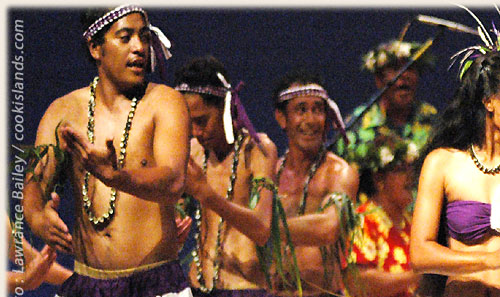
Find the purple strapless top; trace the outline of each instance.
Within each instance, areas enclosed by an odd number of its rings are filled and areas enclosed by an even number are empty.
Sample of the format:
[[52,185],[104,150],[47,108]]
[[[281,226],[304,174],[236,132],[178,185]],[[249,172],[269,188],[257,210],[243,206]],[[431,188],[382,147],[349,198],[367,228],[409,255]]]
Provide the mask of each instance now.
[[456,200],[448,203],[446,207],[446,214],[448,230],[449,235],[456,240],[465,241],[474,241],[481,238],[491,230],[490,216],[491,216],[491,204],[474,201],[466,201]]

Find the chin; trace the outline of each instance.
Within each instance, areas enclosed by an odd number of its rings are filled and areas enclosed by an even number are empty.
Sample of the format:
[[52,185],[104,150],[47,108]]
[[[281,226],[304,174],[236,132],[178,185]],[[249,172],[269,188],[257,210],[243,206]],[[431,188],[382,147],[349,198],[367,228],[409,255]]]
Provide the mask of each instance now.
[[307,152],[311,152],[316,153],[320,148],[322,144],[322,142],[318,143],[303,143],[299,144],[300,149],[303,151]]

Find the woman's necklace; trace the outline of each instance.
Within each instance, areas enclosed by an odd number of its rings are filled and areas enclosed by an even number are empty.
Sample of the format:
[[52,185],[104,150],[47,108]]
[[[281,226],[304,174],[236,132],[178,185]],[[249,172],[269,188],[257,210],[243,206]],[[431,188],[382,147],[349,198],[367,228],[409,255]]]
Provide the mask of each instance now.
[[[83,203],[84,210],[85,210],[91,223],[92,223],[96,226],[101,226],[109,223],[115,212],[115,204],[117,192],[115,188],[111,187],[111,194],[108,211],[100,217],[96,217],[92,211],[91,208],[92,203],[88,196],[88,185],[90,174],[87,170],[84,177],[84,182],[82,187]],[[123,133],[123,135],[121,139],[120,148],[118,159],[118,169],[124,168],[123,166],[126,154],[126,150],[130,131],[138,100],[134,97],[131,103],[131,107]],[[95,121],[94,117],[95,107],[95,91],[99,78],[96,76],[90,86],[90,98],[88,106],[88,116],[87,135],[90,142],[93,143],[95,139],[94,134]]]
[[[223,249],[222,244],[222,229],[224,221],[220,216],[217,232],[213,273],[213,283],[212,288],[207,288],[203,275],[201,261],[200,257],[201,253],[201,228],[202,218],[200,205],[199,204],[195,212],[195,220],[198,231],[194,235],[196,242],[196,248],[191,252],[197,269],[197,279],[200,285],[200,290],[205,293],[210,293],[215,287],[219,277],[220,262],[219,257],[221,250]],[[243,137],[242,133],[239,133],[234,146],[234,153],[230,178],[230,184],[226,193],[226,200],[232,201],[233,197],[237,170],[239,159],[239,155],[241,144]],[[208,150],[206,151],[203,163],[203,170],[206,175],[207,169]]]
[[477,156],[474,149],[473,144],[470,145],[469,152],[471,157],[474,163],[479,170],[486,174],[490,174],[494,175],[500,172],[500,164],[496,166],[493,168],[489,168],[482,164],[477,157]]
[[[322,162],[324,158],[326,150],[324,146],[321,146],[320,151],[319,151],[316,159],[309,169],[308,175],[304,184],[303,191],[299,206],[298,211],[297,210],[298,215],[303,215],[305,212],[306,205],[308,193],[308,189],[310,182],[315,174],[318,168]],[[285,166],[287,159],[288,155],[288,151],[287,149],[283,160],[277,174],[277,185],[279,189],[280,177]]]

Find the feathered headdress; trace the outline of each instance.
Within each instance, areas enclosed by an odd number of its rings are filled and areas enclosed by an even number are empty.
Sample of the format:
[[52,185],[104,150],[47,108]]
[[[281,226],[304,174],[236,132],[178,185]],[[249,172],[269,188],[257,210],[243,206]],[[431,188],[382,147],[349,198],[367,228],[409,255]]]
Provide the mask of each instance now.
[[[464,6],[458,4],[456,5],[464,9],[475,19],[478,24],[477,30],[482,41],[485,45],[476,45],[465,48],[461,50],[456,53],[450,58],[452,61],[449,67],[450,69],[462,54],[463,56],[460,62],[459,71],[459,79],[461,80],[464,74],[470,67],[475,59],[480,56],[492,51],[499,51],[500,47],[499,44],[500,34],[492,20],[492,29],[490,30],[494,35],[494,39],[476,15],[470,10]],[[497,11],[500,15],[500,10],[496,4],[494,4]]]

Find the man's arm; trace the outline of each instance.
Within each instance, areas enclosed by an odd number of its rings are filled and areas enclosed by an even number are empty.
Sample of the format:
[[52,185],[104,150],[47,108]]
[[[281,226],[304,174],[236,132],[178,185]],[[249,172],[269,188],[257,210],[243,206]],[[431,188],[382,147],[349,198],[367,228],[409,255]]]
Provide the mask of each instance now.
[[[50,197],[45,197],[49,181],[54,177],[56,165],[56,158],[54,157],[53,150],[49,149],[47,155],[39,162],[34,171],[37,176],[42,176],[37,180],[33,179],[33,174],[29,173],[26,174],[23,196],[23,207],[26,220],[34,234],[42,239],[48,244],[57,250],[65,252],[71,252],[72,238],[66,225],[59,216],[57,212],[57,208],[59,203],[59,198],[55,193]],[[49,106],[42,119],[38,127],[35,146],[50,144],[55,144],[55,129],[62,119],[60,115],[63,114],[64,105],[59,98]]]
[[[206,178],[198,180],[196,176],[200,176],[200,168],[194,168],[195,163],[190,161],[191,173],[193,168],[199,173],[193,175],[188,173],[188,188],[195,191],[188,194],[190,194],[201,202],[205,206],[211,209],[239,231],[248,237],[258,245],[264,245],[269,237],[272,212],[272,192],[266,189],[261,189],[259,202],[253,210],[247,207],[229,201],[214,191],[207,183]],[[263,134],[259,134],[262,149],[265,151],[265,155],[258,146],[254,145],[250,152],[250,170],[254,178],[267,178],[274,181],[274,170],[277,160],[277,149],[273,142]],[[246,194],[251,191],[249,188]],[[195,184],[195,187],[190,187]]]
[[[318,246],[333,244],[337,241],[340,233],[339,226],[339,215],[338,210],[333,204],[320,213],[304,215],[287,219],[288,226],[292,240],[295,245]],[[331,193],[336,192],[344,193],[354,200],[356,196],[358,188],[359,180],[357,172],[344,162],[344,167],[339,171],[331,175],[329,179],[330,185],[326,185],[331,192],[323,199],[322,205],[325,205],[331,197]],[[316,226],[313,228],[310,226]]]
[[153,152],[156,164],[154,167],[129,169],[128,168],[118,169],[113,168],[116,163],[116,155],[111,141],[107,140],[107,148],[99,148],[89,142],[86,136],[69,127],[62,128],[62,135],[69,145],[65,148],[82,160],[84,167],[106,185],[146,200],[168,203],[175,203],[183,190],[186,169],[189,152],[189,117],[186,103],[180,93],[164,86],[157,86],[153,93],[147,96],[154,96],[154,113]]

